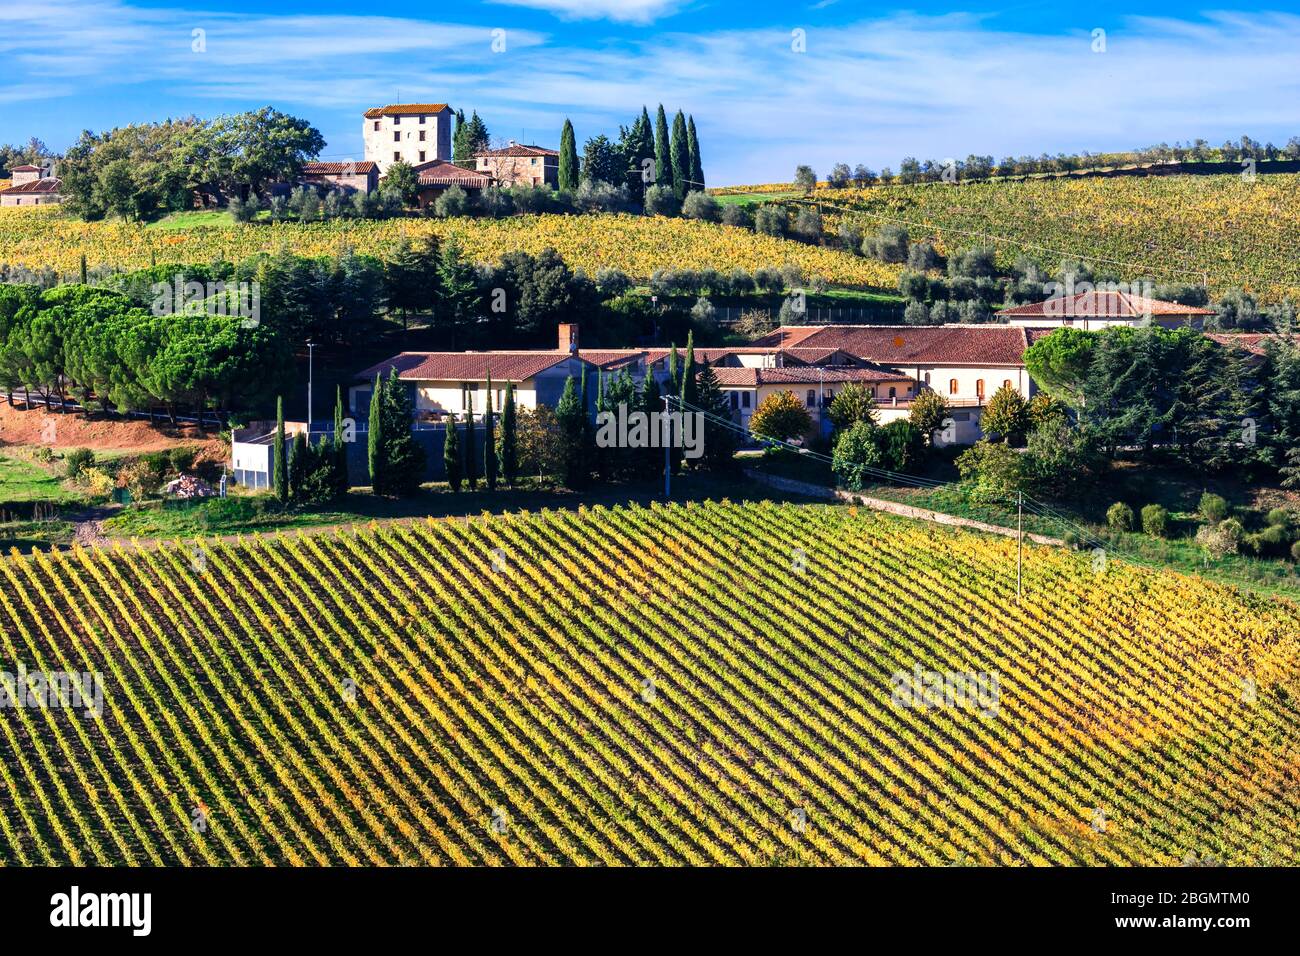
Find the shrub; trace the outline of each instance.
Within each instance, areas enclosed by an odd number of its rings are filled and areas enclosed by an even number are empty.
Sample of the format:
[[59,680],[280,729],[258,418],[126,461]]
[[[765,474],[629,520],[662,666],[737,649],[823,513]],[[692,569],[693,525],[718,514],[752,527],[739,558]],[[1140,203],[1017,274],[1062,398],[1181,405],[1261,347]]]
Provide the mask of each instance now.
[[1209,525],[1216,525],[1227,517],[1229,510],[1227,501],[1221,496],[1207,492],[1201,496],[1198,509],[1200,515]]
[[117,485],[128,490],[135,499],[145,498],[156,493],[162,484],[162,473],[154,468],[146,455],[123,466],[117,472]]
[[1107,509],[1106,518],[1108,527],[1114,531],[1123,532],[1132,531],[1135,525],[1135,517],[1133,509],[1127,504],[1123,502],[1116,502]]
[[913,300],[908,302],[904,310],[904,322],[908,325],[928,325],[930,322],[930,311],[926,304],[923,302]]
[[828,415],[837,431],[848,429],[859,422],[866,421],[873,425],[878,425],[876,407],[871,388],[857,383],[849,383],[836,393],[827,409]]
[[1155,537],[1163,537],[1167,534],[1168,526],[1168,511],[1160,505],[1152,503],[1143,507],[1140,512],[1142,528],[1145,534]]
[[755,410],[750,421],[750,428],[756,435],[785,441],[802,436],[811,431],[813,424],[808,412],[804,406],[790,390],[770,394]]
[[672,189],[654,184],[645,190],[643,208],[646,215],[653,215],[669,217],[676,216],[680,208]]
[[1196,543],[1204,549],[1210,557],[1217,559],[1230,554],[1237,554],[1240,548],[1242,527],[1240,523],[1234,519],[1227,519],[1215,525],[1204,525],[1198,531],[1195,537]]
[[784,206],[769,204],[761,205],[755,216],[755,230],[760,233],[777,237],[784,237],[788,227],[788,214]]
[[876,236],[864,240],[862,250],[863,254],[887,263],[903,263],[908,261],[910,237],[906,229],[894,224],[887,224],[880,229]]
[[720,213],[718,202],[709,194],[697,190],[687,194],[682,205],[682,215],[687,218],[710,222],[718,221]]
[[739,228],[754,229],[754,219],[745,205],[737,203],[723,205],[720,216],[722,224]]
[[48,446],[40,446],[32,453],[35,460],[42,463],[48,463],[53,461],[55,457],[53,449]]
[[1291,556],[1294,561],[1300,562],[1300,541],[1296,541],[1292,545],[1290,550]]
[[228,204],[228,211],[232,219],[237,222],[244,223],[252,221],[261,208],[261,204],[257,196],[253,193],[246,201],[236,197],[231,199]]
[[196,455],[195,449],[181,446],[171,449],[168,455],[168,461],[172,469],[178,473],[182,473],[192,469]]
[[982,431],[993,440],[1000,440],[1016,446],[1022,442],[1030,424],[1028,404],[1020,393],[1010,386],[1004,385],[998,388],[991,398],[981,417],[980,424]]
[[879,430],[870,420],[862,420],[855,423],[840,435],[835,444],[832,457],[832,467],[839,484],[850,490],[860,490],[872,481],[869,469],[881,469],[886,465],[882,451]]
[[924,451],[924,440],[920,431],[906,419],[898,419],[887,424],[879,429],[878,440],[886,468],[896,472],[907,472],[919,461]]
[[1022,456],[1006,444],[980,440],[956,459],[955,463],[961,476],[963,489],[969,499],[976,502],[1007,501],[1023,488],[1024,481]]
[[104,469],[96,467],[87,467],[81,473],[81,479],[84,483],[91,497],[97,499],[104,499],[110,496],[115,486],[114,478]]
[[83,448],[68,451],[64,456],[66,475],[70,478],[78,478],[89,468],[94,464],[95,458],[93,451]]
[[820,242],[824,229],[823,219],[819,210],[814,207],[800,207],[795,217],[793,230],[798,237],[808,242]]
[[1079,550],[1082,546],[1082,537],[1076,532],[1071,530],[1067,530],[1062,537],[1063,542],[1066,547],[1071,550]]
[[1292,520],[1292,514],[1289,510],[1279,507],[1269,510],[1267,517],[1267,524],[1271,527],[1281,527],[1290,529]]
[[943,395],[926,387],[914,399],[909,416],[910,422],[916,426],[928,443],[934,444],[934,432],[941,428],[949,413],[949,405]]
[[608,267],[603,267],[596,272],[594,279],[595,286],[603,298],[607,299],[616,298],[623,295],[631,289],[633,284],[630,278],[620,270]]
[[466,216],[470,211],[470,198],[463,188],[458,185],[452,185],[443,191],[441,195],[435,200],[433,208],[436,215],[444,218]]

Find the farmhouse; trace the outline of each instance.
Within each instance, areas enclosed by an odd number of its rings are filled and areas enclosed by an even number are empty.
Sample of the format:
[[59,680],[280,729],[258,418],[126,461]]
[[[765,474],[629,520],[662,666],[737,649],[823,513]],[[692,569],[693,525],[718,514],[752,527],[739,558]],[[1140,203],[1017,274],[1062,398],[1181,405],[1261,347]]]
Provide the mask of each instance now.
[[449,162],[452,158],[452,140],[454,113],[447,103],[429,104],[393,104],[366,110],[363,116],[363,137],[366,160],[376,163],[380,174],[384,174],[392,163],[401,161],[414,166],[437,160]]
[[62,202],[63,198],[60,192],[61,180],[51,175],[51,169],[28,165],[23,165],[12,168],[12,185],[0,191],[0,206],[31,206],[57,204]]
[[377,163],[370,161],[360,162],[310,162],[304,164],[300,179],[301,183],[350,193],[355,192],[369,193],[377,189],[379,172]]
[[418,202],[421,208],[429,206],[446,190],[452,186],[458,186],[474,195],[492,184],[492,180],[487,174],[474,170],[469,170],[445,160],[434,160],[414,167],[417,176],[418,192]]
[[404,352],[358,373],[355,384],[349,389],[349,407],[355,416],[364,417],[368,412],[376,374],[386,379],[395,369],[398,380],[410,388],[418,421],[437,422],[449,415],[472,414],[481,418],[486,409],[488,381],[491,380],[493,409],[501,411],[506,383],[513,383],[517,406],[532,409],[541,404],[554,406],[559,400],[568,376],[580,377],[584,369],[593,379],[597,372],[613,373],[626,369],[634,376],[644,376],[645,354],[638,350],[578,350],[577,324],[561,324],[557,349],[549,350],[454,352]]
[[1187,325],[1201,329],[1206,317],[1214,314],[1213,310],[1156,299],[1127,292],[1090,290],[1002,310],[996,314],[1012,325],[1042,327],[1070,326],[1087,330],[1097,330],[1116,325],[1131,326],[1154,324],[1169,328]]
[[558,187],[558,151],[533,145],[516,144],[512,139],[507,147],[477,152],[474,156],[477,170],[490,176],[496,184],[505,187],[518,185],[545,186]]
[[[791,391],[802,400],[823,432],[830,426],[824,411],[838,392],[850,383],[870,387],[883,424],[909,416],[914,399],[926,388],[942,393],[950,407],[958,443],[972,443],[980,437],[979,420],[986,402],[998,388],[1008,384],[1028,399],[1035,393],[1022,359],[1031,337],[1051,330],[1006,326],[839,326],[782,327],[750,345],[695,349],[696,361],[710,363],[739,423],[747,424],[757,405],[774,392]],[[568,376],[627,370],[639,380],[648,369],[661,384],[666,379],[670,348],[580,350],[577,324],[561,324],[555,350],[402,353],[359,373],[349,395],[353,415],[366,415],[374,378],[395,369],[399,380],[410,385],[419,421],[438,421],[449,414],[484,413],[488,377],[492,379],[494,408],[500,410],[505,382],[514,382],[519,407],[556,404]]]

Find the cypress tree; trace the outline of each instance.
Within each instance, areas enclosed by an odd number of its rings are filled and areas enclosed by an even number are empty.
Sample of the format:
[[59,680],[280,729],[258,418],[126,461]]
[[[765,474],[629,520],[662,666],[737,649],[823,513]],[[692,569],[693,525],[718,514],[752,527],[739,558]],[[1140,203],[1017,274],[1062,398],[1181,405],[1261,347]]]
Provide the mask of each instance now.
[[[641,390],[641,409],[646,415],[651,428],[659,430],[662,426],[662,414],[664,409],[658,382],[648,364]],[[663,453],[661,448],[648,446],[644,451],[644,471],[648,477],[662,472]],[[657,445],[657,441],[650,444]]]
[[674,343],[669,354],[667,371],[668,379],[668,394],[675,395],[680,393],[680,385],[679,370],[680,362],[677,348]]
[[88,284],[88,271],[87,260],[84,252],[80,257],[80,283],[84,285]]
[[560,431],[562,468],[565,485],[570,488],[580,488],[585,481],[583,446],[585,413],[573,375],[568,376],[560,399],[556,406],[556,416]]
[[673,173],[671,161],[668,129],[665,111],[661,103],[658,108],[655,126],[655,154],[656,184],[667,189],[673,188]]
[[674,117],[671,139],[671,162],[674,194],[679,201],[683,199],[688,191],[693,188],[689,183],[689,160],[685,119],[680,109]]
[[501,417],[501,438],[499,448],[499,467],[501,476],[509,486],[513,486],[518,474],[518,457],[517,414],[513,383],[509,381],[506,386]]
[[349,488],[347,447],[344,436],[344,409],[340,385],[336,389],[336,403],[334,412],[332,452],[334,464],[334,487],[336,497],[341,497],[346,494]]
[[369,414],[368,447],[368,467],[372,490],[375,495],[383,494],[383,418],[382,414],[383,384],[381,376],[377,373],[371,396]]
[[594,446],[587,380],[587,368],[584,363],[581,370],[580,404],[582,413],[581,422],[580,449],[580,459],[579,464],[584,478],[591,473],[592,453]]
[[289,498],[289,485],[286,455],[287,451],[285,437],[285,432],[282,397],[277,397],[277,423],[273,448],[274,464],[274,490],[276,498],[282,503],[286,503]]
[[459,492],[462,482],[462,473],[460,449],[458,440],[459,426],[455,415],[451,414],[445,418],[444,461],[445,477],[452,492]]
[[558,178],[558,185],[560,190],[573,190],[578,187],[579,177],[579,162],[576,150],[576,141],[573,127],[570,120],[566,118],[561,133]]
[[476,433],[476,427],[473,416],[472,401],[472,393],[471,391],[470,408],[466,412],[466,427],[465,432],[466,446],[463,454],[464,468],[464,477],[467,488],[471,491],[476,490],[478,471],[477,464]]
[[693,330],[688,333],[687,349],[682,369],[680,392],[680,396],[684,405],[698,405],[698,384],[696,378],[697,372],[695,366],[693,338]]
[[381,416],[380,474],[382,479],[383,494],[401,496],[417,493],[424,476],[426,459],[424,451],[412,434],[414,409],[410,391],[396,378],[396,369],[391,369],[388,381],[383,390]]
[[298,432],[294,437],[292,444],[292,451],[289,463],[289,497],[296,502],[302,501],[304,497],[304,486],[310,466],[306,432]]
[[497,484],[497,475],[498,463],[494,419],[494,409],[492,395],[492,383],[489,373],[487,379],[486,407],[485,412],[484,463],[485,484],[488,491],[495,491]]
[[[720,422],[707,419],[704,424],[703,455],[697,462],[709,471],[720,472],[732,470],[735,466],[734,455],[739,445],[739,434]],[[733,414],[727,393],[722,390],[716,375],[709,363],[704,361],[698,377],[698,404],[708,415],[724,420],[732,420]]]
[[689,165],[689,175],[691,180],[690,189],[703,191],[705,187],[705,182],[696,128],[692,115],[687,120],[687,138]]

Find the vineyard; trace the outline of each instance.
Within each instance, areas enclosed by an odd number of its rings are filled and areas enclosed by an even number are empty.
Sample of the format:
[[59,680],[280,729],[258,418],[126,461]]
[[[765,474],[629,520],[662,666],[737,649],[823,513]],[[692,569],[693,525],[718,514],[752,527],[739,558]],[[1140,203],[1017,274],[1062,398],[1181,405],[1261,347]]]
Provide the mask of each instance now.
[[48,266],[65,276],[76,277],[83,254],[90,267],[105,265],[127,270],[164,262],[206,263],[216,259],[235,260],[284,248],[303,255],[326,256],[348,249],[375,254],[404,237],[457,235],[466,254],[476,262],[496,262],[504,252],[522,250],[533,254],[555,248],[571,267],[593,273],[606,266],[643,280],[659,268],[753,269],[795,263],[809,276],[820,276],[832,284],[895,289],[899,269],[840,251],[754,233],[747,230],[685,219],[626,215],[542,215],[487,219],[446,219],[334,220],[328,222],[235,224],[159,230],[125,222],[82,222],[48,208],[0,210],[0,262],[36,269]]
[[[913,239],[937,237],[946,251],[985,242],[995,246],[1003,266],[1026,254],[1050,270],[1059,266],[1063,252],[1131,263],[1130,268],[1093,260],[1094,269],[1118,272],[1124,281],[1148,277],[1155,282],[1200,282],[1208,272],[1212,294],[1237,285],[1272,303],[1286,296],[1300,302],[1300,260],[1296,254],[1296,237],[1300,229],[1300,174],[1268,174],[1248,181],[1237,175],[1127,177],[980,183],[957,186],[934,184],[862,189],[818,189],[817,199],[858,210],[864,230],[872,231],[889,221],[910,222]],[[827,216],[828,228],[835,231],[838,217]],[[986,238],[991,235],[1012,241],[998,242]]]
[[[1057,549],[1027,550],[1024,604],[1015,604],[1015,544],[835,506],[705,504],[608,508],[381,526],[337,533],[111,550],[74,550],[0,560],[0,659],[5,669],[103,672],[103,717],[57,708],[5,708],[0,714],[0,861],[13,864],[927,864],[1300,864],[1300,610],[1187,578],[1113,563],[1098,573],[1088,557]],[[994,675],[997,696],[981,706],[894,698],[898,675],[917,671]]]

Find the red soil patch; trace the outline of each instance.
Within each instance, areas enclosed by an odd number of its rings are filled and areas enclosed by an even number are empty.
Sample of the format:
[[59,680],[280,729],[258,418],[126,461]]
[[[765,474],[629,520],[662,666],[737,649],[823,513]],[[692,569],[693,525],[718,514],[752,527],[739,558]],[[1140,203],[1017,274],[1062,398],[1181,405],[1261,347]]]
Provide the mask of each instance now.
[[175,427],[138,420],[92,417],[77,413],[63,413],[38,407],[26,411],[21,404],[11,406],[0,399],[0,445],[48,445],[57,449],[87,448],[95,450],[116,450],[143,452],[164,450],[183,445],[200,446],[199,457],[204,460],[222,460],[226,457],[225,446],[211,431],[205,432],[190,426]]

